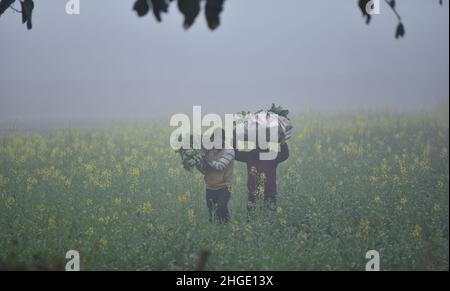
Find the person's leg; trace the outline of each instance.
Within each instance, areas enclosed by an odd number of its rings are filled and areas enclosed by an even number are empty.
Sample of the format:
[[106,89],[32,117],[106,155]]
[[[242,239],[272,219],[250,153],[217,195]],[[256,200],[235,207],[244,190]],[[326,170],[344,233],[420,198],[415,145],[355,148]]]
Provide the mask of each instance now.
[[268,209],[272,211],[276,211],[277,206],[276,195],[265,195],[264,197],[264,201],[265,205]]
[[247,220],[250,221],[253,217],[254,212],[256,205],[256,197],[255,193],[248,193],[247,196]]
[[230,217],[228,207],[228,201],[229,203],[231,193],[226,188],[218,191],[217,200],[217,214],[218,218],[221,223],[226,223],[229,221]]
[[209,218],[210,222],[212,222],[214,217],[215,207],[214,196],[214,191],[206,189],[206,200],[209,213]]

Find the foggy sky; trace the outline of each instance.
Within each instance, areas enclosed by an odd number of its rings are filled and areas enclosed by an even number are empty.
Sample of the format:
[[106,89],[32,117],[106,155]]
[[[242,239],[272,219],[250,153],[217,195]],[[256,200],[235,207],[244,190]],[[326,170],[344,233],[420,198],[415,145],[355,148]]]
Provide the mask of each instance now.
[[406,37],[400,41],[393,38],[397,21],[386,5],[381,5],[381,14],[374,17],[370,26],[366,26],[355,0],[302,1],[294,0],[227,0],[221,18],[223,24],[215,31],[209,31],[202,13],[187,32],[182,27],[182,16],[173,2],[169,14],[163,14],[163,23],[157,23],[151,14],[139,19],[131,9],[134,0],[81,0],[81,15],[69,15],[65,13],[65,0],[35,1],[33,30],[29,31],[20,22],[20,15],[8,10],[0,19],[0,121],[55,119],[71,120],[97,118],[141,118],[192,110],[192,105],[203,105],[205,112],[232,112],[257,109],[268,106],[273,102],[281,104],[296,112],[311,110],[329,111],[365,108],[393,108],[397,110],[412,110],[429,107],[448,99],[449,57],[449,16],[448,1],[444,1],[444,7],[438,6],[438,1],[420,0],[398,1],[397,5],[406,25]]

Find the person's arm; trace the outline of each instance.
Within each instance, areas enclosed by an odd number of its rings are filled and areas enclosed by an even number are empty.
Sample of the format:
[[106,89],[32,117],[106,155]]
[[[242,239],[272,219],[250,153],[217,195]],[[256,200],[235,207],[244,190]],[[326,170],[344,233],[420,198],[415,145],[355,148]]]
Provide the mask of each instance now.
[[202,161],[201,163],[196,165],[197,170],[204,175],[205,173],[205,162]]
[[282,142],[280,145],[280,151],[277,156],[276,161],[279,163],[283,162],[288,159],[289,155],[289,150],[288,146],[286,142]]
[[235,151],[232,149],[225,149],[223,155],[218,161],[212,161],[208,160],[207,162],[209,166],[216,170],[222,171],[222,170],[226,169],[231,162],[235,157]]

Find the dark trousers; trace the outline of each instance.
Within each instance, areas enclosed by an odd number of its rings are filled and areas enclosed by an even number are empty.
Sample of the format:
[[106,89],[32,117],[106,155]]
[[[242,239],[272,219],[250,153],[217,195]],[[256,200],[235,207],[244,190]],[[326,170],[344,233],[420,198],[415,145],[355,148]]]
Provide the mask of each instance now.
[[228,203],[230,199],[230,193],[227,188],[216,190],[212,190],[206,189],[206,200],[209,211],[209,217],[210,221],[217,219],[221,223],[227,223],[230,218],[228,207]]
[[254,193],[248,193],[248,199],[247,210],[249,215],[251,215],[256,206],[256,202],[261,199],[264,201],[264,207],[272,211],[276,211],[277,205],[276,194],[272,194],[272,195],[265,194],[261,195],[263,197],[260,197]]

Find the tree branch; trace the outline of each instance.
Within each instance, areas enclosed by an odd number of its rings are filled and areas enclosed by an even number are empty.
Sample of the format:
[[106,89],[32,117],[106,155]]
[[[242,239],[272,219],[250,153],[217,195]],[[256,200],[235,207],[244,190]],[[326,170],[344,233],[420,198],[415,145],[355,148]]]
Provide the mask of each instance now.
[[395,6],[395,0],[390,0],[392,1],[386,0],[385,1],[389,6],[396,16],[399,22],[400,21],[402,20],[400,15],[396,9]]
[[10,7],[14,12],[18,13],[22,13],[23,12],[17,9],[12,5]]

